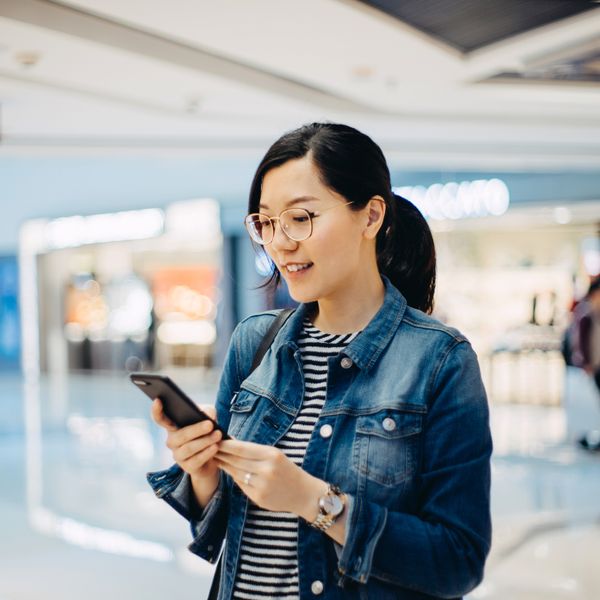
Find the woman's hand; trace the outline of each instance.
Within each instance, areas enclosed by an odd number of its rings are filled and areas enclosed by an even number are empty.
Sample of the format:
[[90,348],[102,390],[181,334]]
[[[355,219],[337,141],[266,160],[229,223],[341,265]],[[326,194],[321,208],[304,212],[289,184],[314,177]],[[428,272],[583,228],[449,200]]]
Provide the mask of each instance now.
[[[214,459],[218,449],[218,444],[222,436],[219,430],[213,431],[214,427],[211,421],[206,420],[180,429],[164,414],[161,401],[157,398],[153,401],[151,411],[153,420],[167,431],[166,446],[171,450],[174,460],[182,469],[199,482],[205,481],[218,482],[218,467]],[[216,412],[214,407],[209,405],[203,405],[199,407],[211,418],[216,419]]]
[[271,511],[292,512],[312,522],[317,515],[318,510],[317,503],[318,497],[326,492],[328,484],[309,474],[294,463],[280,450],[270,446],[236,440],[221,441],[215,460],[221,469],[231,476],[235,482],[250,499],[260,507]]

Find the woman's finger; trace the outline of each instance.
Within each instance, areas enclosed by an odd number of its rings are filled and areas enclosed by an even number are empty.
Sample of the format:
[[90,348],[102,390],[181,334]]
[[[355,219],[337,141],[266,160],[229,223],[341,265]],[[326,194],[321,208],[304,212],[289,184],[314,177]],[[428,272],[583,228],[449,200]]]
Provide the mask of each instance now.
[[204,450],[208,447],[219,442],[222,436],[220,431],[216,430],[209,435],[206,435],[199,438],[196,438],[177,448],[174,452],[174,458],[178,463],[186,460]]
[[206,463],[214,457],[218,449],[218,444],[212,444],[203,450],[193,455],[180,464],[189,472],[197,471],[206,465]]
[[274,447],[232,439],[223,441],[220,445],[220,451],[224,454],[228,454],[243,457],[249,459],[259,460],[268,458],[273,453]]
[[161,400],[159,398],[155,398],[151,406],[151,415],[154,421],[159,425],[169,431],[176,431],[177,427],[164,413]]
[[249,471],[244,471],[236,468],[230,465],[226,464],[219,460],[215,458],[215,462],[216,461],[219,468],[220,469],[230,476],[231,476],[235,483],[245,492],[247,485],[251,485],[252,475],[250,479],[250,484],[245,484],[245,477]]
[[257,472],[261,467],[261,461],[248,459],[222,453],[220,449],[215,458],[221,463],[246,472]]
[[179,429],[171,435],[171,443],[176,447],[182,446],[192,440],[208,435],[213,431],[214,427],[211,421],[205,420]]

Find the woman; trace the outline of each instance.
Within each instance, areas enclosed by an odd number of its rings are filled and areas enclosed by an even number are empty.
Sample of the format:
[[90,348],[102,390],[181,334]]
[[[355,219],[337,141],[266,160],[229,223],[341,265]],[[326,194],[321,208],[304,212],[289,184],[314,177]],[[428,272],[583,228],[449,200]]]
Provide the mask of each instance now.
[[302,304],[279,332],[260,365],[249,376],[253,355],[277,312],[254,315],[240,323],[233,334],[216,401],[216,418],[234,439],[225,441],[204,422],[177,431],[162,413],[159,400],[153,404],[153,419],[168,430],[167,442],[177,464],[169,470],[148,476],[156,491],[190,521],[194,538],[189,550],[214,563],[226,539],[219,598],[325,598],[330,599],[459,598],[480,583],[491,537],[489,502],[491,440],[488,425],[488,409],[475,354],[462,334],[430,318],[435,284],[435,252],[429,228],[415,206],[392,193],[389,171],[380,148],[367,136],[348,126],[316,123],[288,133],[273,144],[258,167],[251,189],[246,225],[253,240],[265,249],[275,266],[274,278],[284,277],[292,297]]

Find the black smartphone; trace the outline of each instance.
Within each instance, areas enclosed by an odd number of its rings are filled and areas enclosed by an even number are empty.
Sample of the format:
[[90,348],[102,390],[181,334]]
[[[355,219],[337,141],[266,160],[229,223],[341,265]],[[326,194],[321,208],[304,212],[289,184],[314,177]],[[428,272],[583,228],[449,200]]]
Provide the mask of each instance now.
[[151,399],[159,398],[162,402],[165,415],[179,427],[184,427],[205,420],[210,420],[214,425],[215,430],[220,430],[223,435],[222,439],[229,439],[229,437],[216,421],[207,415],[167,376],[149,373],[130,373],[130,380]]

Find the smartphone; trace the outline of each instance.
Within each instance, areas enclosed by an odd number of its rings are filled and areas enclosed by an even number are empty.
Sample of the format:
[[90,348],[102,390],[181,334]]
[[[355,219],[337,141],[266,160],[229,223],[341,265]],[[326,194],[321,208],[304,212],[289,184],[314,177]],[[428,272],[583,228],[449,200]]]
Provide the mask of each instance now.
[[162,402],[165,415],[179,427],[184,427],[205,420],[211,421],[215,429],[221,431],[223,439],[230,439],[224,430],[210,417],[199,408],[168,376],[148,373],[130,373],[130,380],[151,399],[159,398]]

